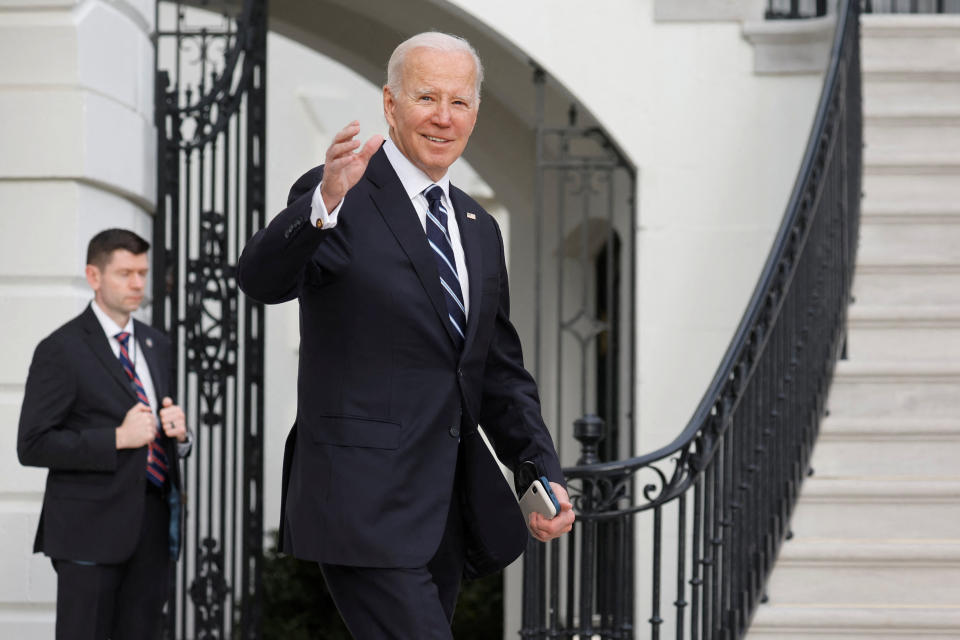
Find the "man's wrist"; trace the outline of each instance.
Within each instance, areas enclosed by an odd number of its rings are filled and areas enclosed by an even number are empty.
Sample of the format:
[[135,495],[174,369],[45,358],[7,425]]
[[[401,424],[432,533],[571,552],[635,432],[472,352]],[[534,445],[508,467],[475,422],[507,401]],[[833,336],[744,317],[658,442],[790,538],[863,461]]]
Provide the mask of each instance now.
[[193,439],[192,434],[188,428],[185,433],[185,439],[182,441],[178,441],[176,445],[177,451],[178,458],[184,458],[188,456],[192,450]]
[[[322,200],[328,217],[338,208],[343,199],[344,198],[333,198],[329,196],[321,191],[321,200]],[[321,222],[324,216],[320,216]]]
[[329,202],[334,199],[324,192],[322,181],[315,189],[311,204],[310,223],[318,229],[326,230],[331,229],[336,226],[340,209],[343,205],[346,196],[342,196],[333,203]]

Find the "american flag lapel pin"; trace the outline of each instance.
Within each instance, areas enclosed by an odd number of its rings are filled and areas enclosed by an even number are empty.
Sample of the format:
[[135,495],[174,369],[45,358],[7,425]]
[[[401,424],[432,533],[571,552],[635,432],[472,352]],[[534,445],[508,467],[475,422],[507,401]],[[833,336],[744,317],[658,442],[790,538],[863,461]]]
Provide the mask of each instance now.
[[466,218],[470,220],[475,220],[476,218],[476,214],[471,212],[467,212],[466,214]]

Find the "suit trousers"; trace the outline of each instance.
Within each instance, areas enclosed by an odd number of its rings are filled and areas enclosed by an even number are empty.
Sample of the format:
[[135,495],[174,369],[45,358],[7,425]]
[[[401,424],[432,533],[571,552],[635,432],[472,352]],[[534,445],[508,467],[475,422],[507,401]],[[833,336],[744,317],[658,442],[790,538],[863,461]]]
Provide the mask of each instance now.
[[169,508],[164,497],[157,491],[147,490],[139,543],[130,559],[120,564],[94,564],[54,559],[53,563],[58,576],[57,591],[56,640],[150,640],[160,637],[162,608],[167,596],[171,560],[169,546]]
[[359,567],[319,563],[329,591],[345,623],[355,640],[452,640],[451,625],[464,567],[465,547],[462,516],[460,510],[461,495],[458,469],[457,475],[444,532],[437,551],[425,567],[396,569]]

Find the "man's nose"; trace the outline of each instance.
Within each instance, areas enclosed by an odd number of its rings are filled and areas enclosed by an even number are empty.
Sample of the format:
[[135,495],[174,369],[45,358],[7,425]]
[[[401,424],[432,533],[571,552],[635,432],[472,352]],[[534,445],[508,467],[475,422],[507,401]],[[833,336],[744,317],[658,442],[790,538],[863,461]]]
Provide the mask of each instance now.
[[448,126],[451,121],[451,111],[450,106],[446,103],[441,101],[437,103],[433,116],[434,121],[439,125],[444,126]]
[[135,289],[143,289],[146,284],[146,276],[138,274],[136,274],[131,277],[131,286]]

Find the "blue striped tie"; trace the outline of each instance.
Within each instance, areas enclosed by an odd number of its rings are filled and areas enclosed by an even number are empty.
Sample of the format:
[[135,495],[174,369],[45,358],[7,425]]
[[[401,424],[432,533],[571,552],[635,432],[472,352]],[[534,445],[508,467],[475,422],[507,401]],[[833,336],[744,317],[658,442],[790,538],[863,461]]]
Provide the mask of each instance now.
[[460,283],[447,225],[448,214],[441,200],[443,192],[441,187],[433,185],[423,192],[429,203],[426,224],[426,236],[435,256],[448,312],[448,316],[457,337],[456,344],[458,350],[462,349],[465,339],[466,315]]
[[[168,457],[156,438],[149,443],[146,472],[147,478],[153,484],[162,488],[166,480],[168,468]],[[149,407],[150,405],[148,397],[133,364],[130,359],[128,348],[130,333],[126,332],[119,332],[115,337],[118,341],[120,346],[119,359],[127,375],[134,384],[138,400],[143,404]],[[157,430],[159,435],[160,430],[159,423]]]

